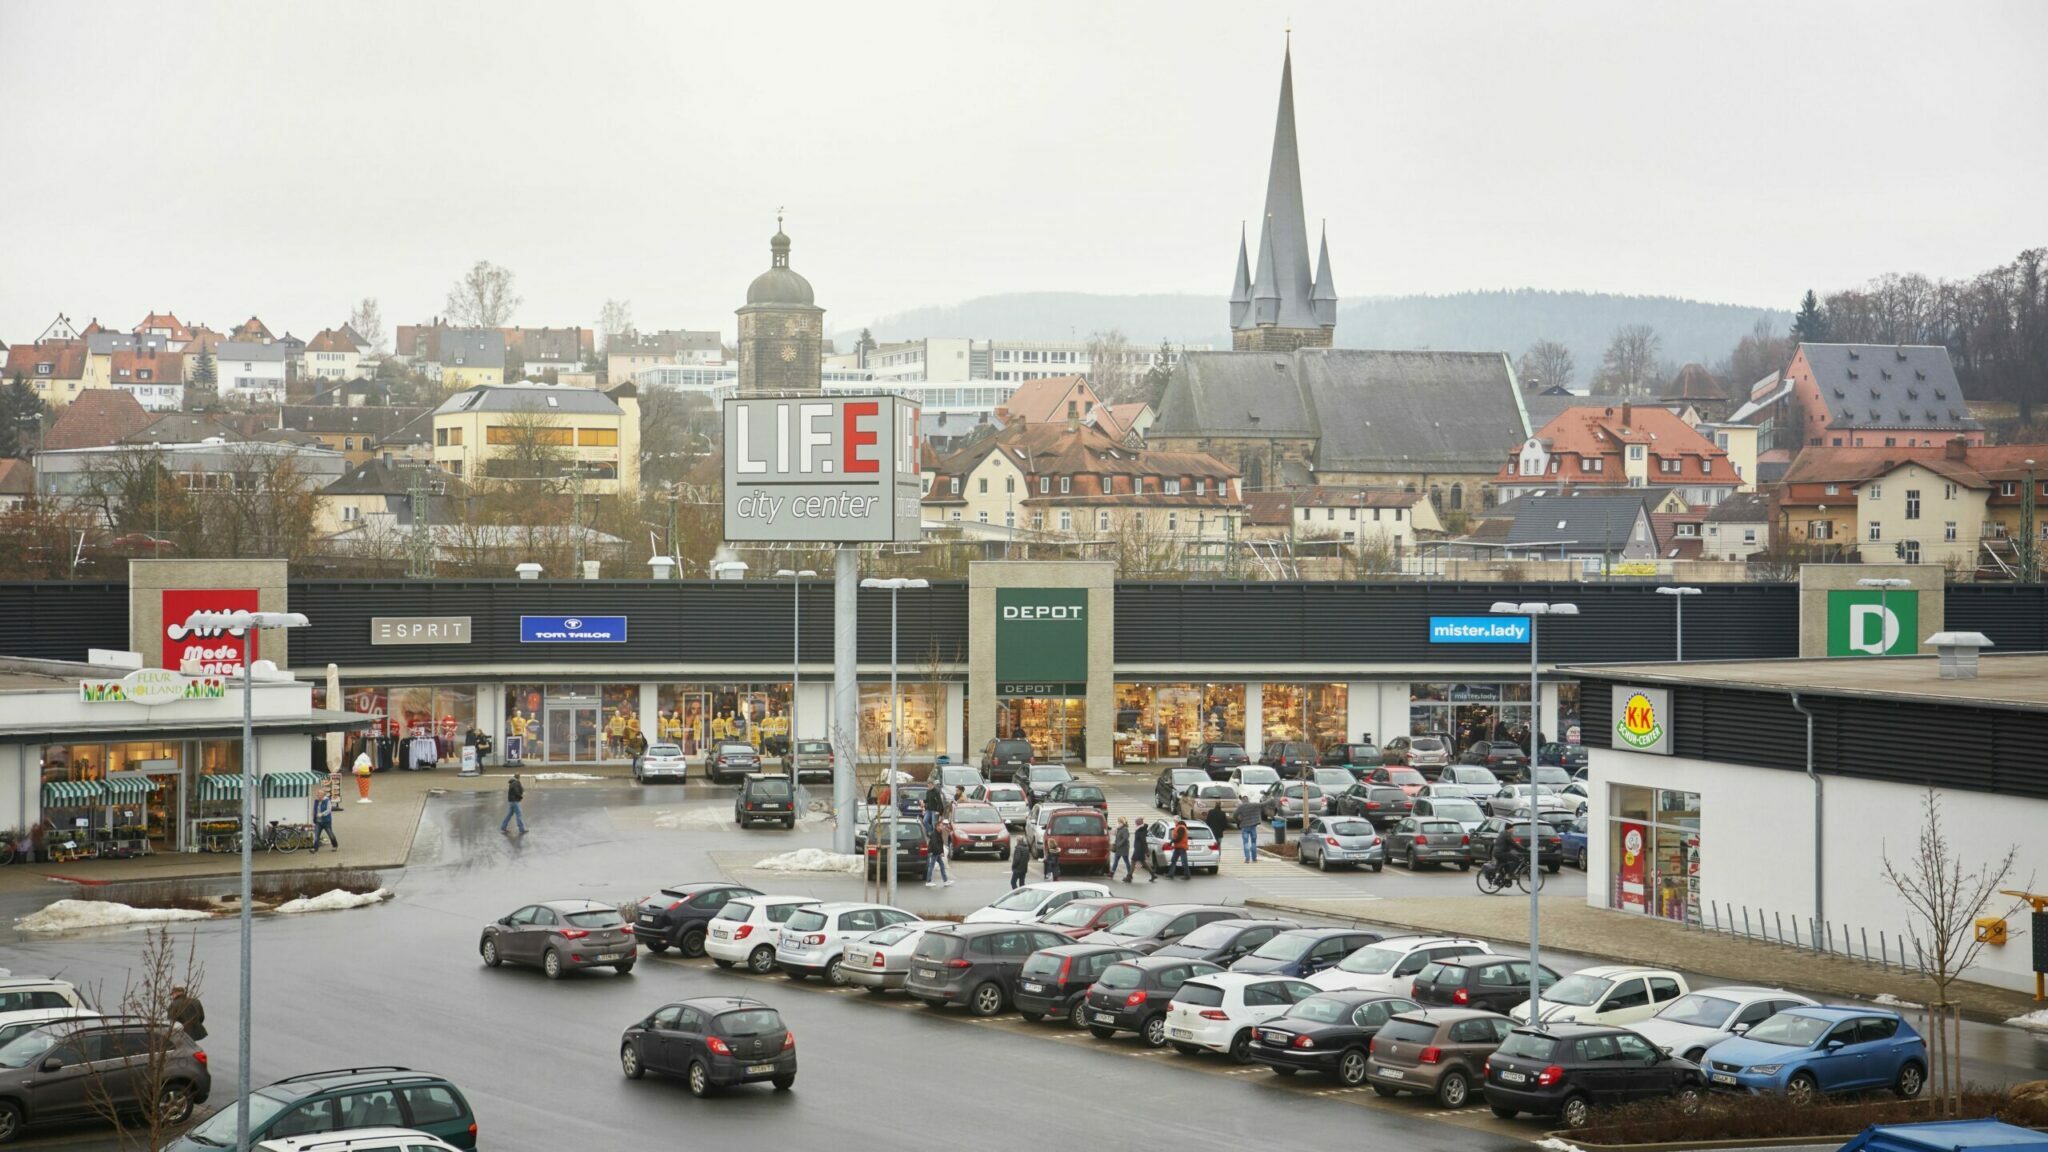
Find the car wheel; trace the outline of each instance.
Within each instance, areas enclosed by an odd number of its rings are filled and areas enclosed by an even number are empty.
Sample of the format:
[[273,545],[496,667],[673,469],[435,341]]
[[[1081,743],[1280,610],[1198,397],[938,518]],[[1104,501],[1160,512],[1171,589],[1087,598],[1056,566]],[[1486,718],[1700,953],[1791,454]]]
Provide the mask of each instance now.
[[1249,1064],[1252,1058],[1251,1051],[1251,1031],[1247,1028],[1234,1036],[1227,1050],[1228,1055],[1236,1062],[1240,1064]]
[[1576,860],[1576,866],[1579,870],[1584,871],[1588,869],[1587,849],[1582,846],[1578,852]]
[[1106,1040],[1113,1039],[1116,1034],[1116,1029],[1102,1026],[1090,1025],[1088,1030],[1092,1036],[1099,1040]]
[[663,953],[671,946],[667,941],[656,938],[644,941],[645,945],[651,953]]
[[1695,1047],[1687,1052],[1684,1057],[1687,1061],[1697,1065],[1702,1063],[1705,1055],[1706,1049],[1701,1047]]
[[1470,1090],[1469,1081],[1463,1072],[1453,1070],[1446,1073],[1439,1082],[1437,1093],[1437,1100],[1442,1107],[1449,1109],[1462,1108],[1467,1102]]
[[764,945],[756,948],[749,956],[747,962],[750,970],[758,975],[765,975],[770,973],[775,969],[774,949]]
[[701,928],[694,928],[684,932],[677,946],[682,955],[689,958],[699,958],[705,954],[705,931]]
[[1546,873],[1555,875],[1560,872],[1562,866],[1561,862],[1555,862],[1545,866]]
[[183,1081],[172,1081],[165,1084],[157,1096],[156,1117],[162,1124],[171,1125],[181,1124],[192,1115],[194,1104],[192,1086]]
[[1148,1047],[1157,1049],[1167,1044],[1167,1024],[1163,1014],[1147,1018],[1140,1026],[1139,1035],[1142,1042]]
[[721,969],[730,969],[734,967],[734,961],[718,958],[713,958],[714,964]]
[[1371,1086],[1373,1090],[1378,1096],[1391,1098],[1399,1095],[1399,1089],[1375,1082]]
[[1369,865],[1370,871],[1376,874],[1382,872],[1384,865],[1383,861]]
[[560,979],[563,973],[563,966],[560,956],[554,949],[549,948],[544,955],[542,967],[545,975],[550,979]]
[[1412,851],[1406,856],[1405,863],[1406,868],[1411,872],[1415,872],[1419,871],[1419,865],[1416,857]]
[[613,965],[615,972],[621,976],[628,975],[633,971],[636,961],[629,960],[627,961]]
[[1330,869],[1327,857],[1319,852],[1317,859],[1318,868],[1321,872],[1328,873]]
[[1497,1104],[1492,1104],[1489,1109],[1497,1118],[1509,1120],[1513,1119],[1519,1114],[1517,1109]]
[[1924,1087],[1925,1071],[1918,1063],[1908,1061],[1900,1068],[1892,1089],[1898,1097],[1908,1099],[1916,1098]]
[[795,1083],[795,1074],[790,1074],[773,1077],[771,1081],[773,1088],[777,1091],[789,1091]]
[[1470,872],[1472,865],[1470,861],[1464,861],[1459,863],[1458,867],[1461,872]]
[[1176,1053],[1185,1056],[1191,1056],[1197,1054],[1202,1050],[1196,1045],[1175,1041],[1170,1045]]
[[501,965],[502,961],[494,940],[486,938],[479,947],[483,962],[488,967],[495,968]]
[[1586,1098],[1580,1095],[1569,1096],[1563,1103],[1560,1112],[1560,1119],[1566,1128],[1577,1129],[1585,1126],[1590,1118],[1590,1106]]
[[639,1060],[636,1050],[631,1043],[622,1045],[620,1055],[621,1069],[624,1076],[631,1080],[638,1080],[643,1078],[645,1071]]
[[1354,1048],[1346,1050],[1339,1058],[1334,1073],[1337,1080],[1346,1087],[1355,1087],[1365,1081],[1368,1065],[1366,1053],[1361,1049]]
[[1702,1098],[1700,1090],[1695,1086],[1687,1086],[1680,1089],[1675,1095],[1676,1106],[1681,1115],[1688,1116],[1694,1116],[1698,1114],[1702,1104]]
[[711,1095],[716,1089],[709,1077],[708,1070],[701,1061],[692,1061],[688,1067],[686,1077],[687,1086],[692,1095],[701,1098]]
[[834,957],[828,961],[823,974],[826,983],[833,986],[845,986],[851,982],[843,969],[842,957]]
[[1078,1030],[1087,1027],[1087,1011],[1085,998],[1077,998],[1071,1006],[1067,1015],[1067,1021],[1071,1028]]
[[11,1102],[0,1101],[0,1143],[10,1143],[18,1138],[22,1129],[22,1112],[20,1106]]
[[969,1007],[972,1014],[979,1017],[993,1016],[1002,1010],[1004,1003],[1004,996],[1001,986],[992,981],[983,983],[975,988],[969,1000]]
[[1809,1073],[1802,1072],[1794,1075],[1787,1082],[1785,1095],[1794,1103],[1802,1105],[1811,1104],[1818,1097],[1819,1092],[1815,1078]]

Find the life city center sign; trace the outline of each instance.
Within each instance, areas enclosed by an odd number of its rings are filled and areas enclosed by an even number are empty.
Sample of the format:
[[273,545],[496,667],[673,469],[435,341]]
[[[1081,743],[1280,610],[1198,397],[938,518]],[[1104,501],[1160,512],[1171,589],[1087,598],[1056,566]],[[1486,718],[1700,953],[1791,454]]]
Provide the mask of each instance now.
[[830,396],[797,398],[743,397],[725,401],[725,537],[737,541],[844,543],[914,541],[921,538],[921,493],[918,469],[918,408],[897,396]]

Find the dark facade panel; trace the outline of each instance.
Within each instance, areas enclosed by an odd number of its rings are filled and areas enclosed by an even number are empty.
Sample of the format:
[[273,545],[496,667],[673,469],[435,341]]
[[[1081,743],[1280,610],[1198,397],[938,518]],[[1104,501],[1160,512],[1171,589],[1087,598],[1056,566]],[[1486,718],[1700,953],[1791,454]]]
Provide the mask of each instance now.
[[1949,630],[1981,632],[1991,639],[1998,651],[2048,651],[2048,585],[2020,585],[1958,584],[1946,589],[1946,626]]
[[83,661],[91,648],[125,650],[128,646],[128,591],[126,583],[37,582],[0,584],[0,655],[39,659]]

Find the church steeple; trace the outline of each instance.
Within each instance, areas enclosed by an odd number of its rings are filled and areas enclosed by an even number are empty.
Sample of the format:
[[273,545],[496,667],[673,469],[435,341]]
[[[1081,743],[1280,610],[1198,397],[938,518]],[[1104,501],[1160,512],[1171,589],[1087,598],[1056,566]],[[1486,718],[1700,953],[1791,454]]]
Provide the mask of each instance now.
[[1312,277],[1308,248],[1292,85],[1291,36],[1285,53],[1270,161],[1260,250],[1250,296],[1253,307],[1240,310],[1232,300],[1233,345],[1241,349],[1270,350],[1329,346],[1335,311],[1334,287],[1320,284],[1327,276],[1328,259],[1326,246],[1319,268]]
[[1318,324],[1326,328],[1333,328],[1336,322],[1336,309],[1337,299],[1330,267],[1329,250],[1327,240],[1327,223],[1323,226],[1312,297],[1313,308]]
[[1244,227],[1241,223],[1240,247],[1230,301],[1230,321],[1232,329],[1243,326],[1251,304],[1251,293],[1249,267]]

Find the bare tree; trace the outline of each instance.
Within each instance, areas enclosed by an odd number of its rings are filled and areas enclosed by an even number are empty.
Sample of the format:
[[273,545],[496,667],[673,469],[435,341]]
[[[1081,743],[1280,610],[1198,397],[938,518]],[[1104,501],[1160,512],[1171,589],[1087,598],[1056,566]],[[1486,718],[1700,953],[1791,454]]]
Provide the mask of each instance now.
[[139,1049],[133,1039],[120,1043],[115,1057],[86,1063],[86,1102],[93,1112],[114,1127],[119,1148],[158,1152],[170,1144],[195,1107],[194,1086],[182,1078],[177,1060],[180,1027],[173,1020],[184,997],[198,997],[204,968],[196,959],[193,943],[188,943],[181,958],[168,924],[160,924],[145,935],[138,969],[131,971],[118,998],[94,997],[105,1015],[132,1018],[139,1027],[116,1035],[142,1039]]
[[1593,392],[1627,398],[1649,396],[1656,380],[1661,341],[1654,329],[1647,325],[1636,324],[1622,326],[1616,330],[1604,355],[1600,369],[1593,380]]
[[1774,323],[1766,316],[1756,320],[1750,333],[1741,338],[1727,360],[1716,373],[1735,388],[1739,398],[1746,398],[1751,384],[1785,367],[1792,350],[1792,339],[1776,331]]
[[1568,347],[1556,341],[1541,339],[1529,346],[1517,364],[1517,374],[1523,387],[1529,391],[1554,386],[1568,386],[1575,376],[1575,361]]
[[607,299],[601,308],[598,323],[598,335],[600,342],[600,351],[609,349],[613,338],[631,333],[633,329],[630,300]]
[[[2015,868],[2020,847],[2010,845],[1998,859],[1969,869],[1944,829],[1938,792],[1929,787],[1922,804],[1923,817],[1914,852],[1902,863],[1894,863],[1888,851],[1882,860],[1884,876],[1908,907],[1909,934],[1935,990],[1928,1007],[1930,1020],[1929,1053],[1933,1068],[1933,1086],[1944,1115],[1958,1109],[1963,1088],[1960,1047],[1960,1015],[1951,999],[1951,987],[1973,967],[1987,941],[1975,932],[1976,921],[1999,895]],[[2001,915],[2009,919],[2024,903],[2015,900]]]
[[573,431],[550,412],[529,409],[513,413],[491,430],[492,449],[483,470],[489,477],[516,482],[541,482],[548,485],[556,484],[570,461],[573,442]]
[[1089,381],[1092,388],[1104,403],[1122,403],[1144,398],[1136,393],[1140,377],[1128,340],[1119,329],[1111,329],[1091,333],[1087,342],[1087,354],[1090,361]]
[[481,259],[449,289],[445,310],[451,322],[461,327],[495,328],[507,325],[523,300],[514,292],[514,272]]
[[351,312],[348,323],[349,327],[369,345],[372,351],[380,353],[384,350],[386,335],[378,301],[375,297],[365,297]]

